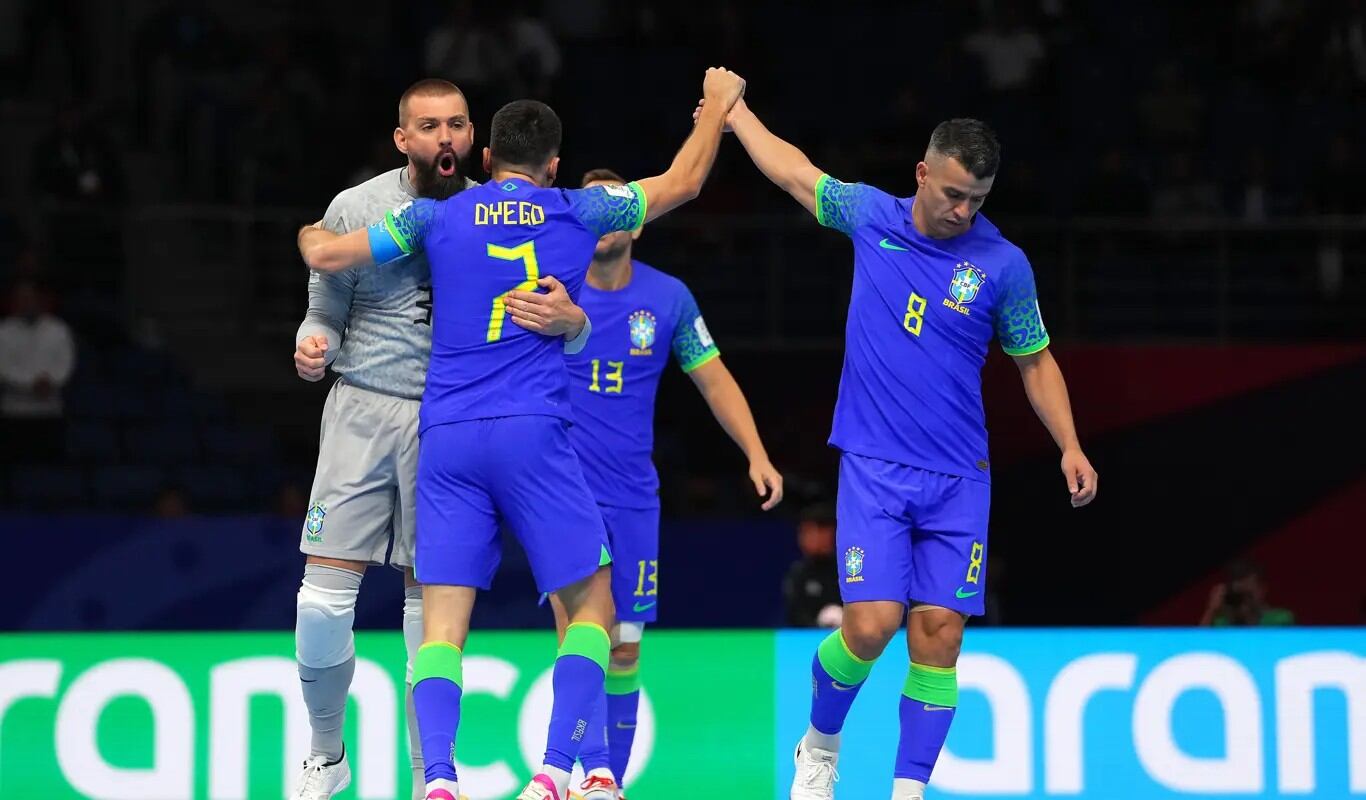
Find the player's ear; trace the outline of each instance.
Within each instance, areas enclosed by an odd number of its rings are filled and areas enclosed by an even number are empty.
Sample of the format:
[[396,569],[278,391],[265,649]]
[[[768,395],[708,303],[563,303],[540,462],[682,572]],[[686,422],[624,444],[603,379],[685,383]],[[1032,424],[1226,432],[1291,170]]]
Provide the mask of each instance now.
[[555,182],[560,162],[560,156],[554,156],[550,161],[547,167],[547,186],[553,185]]
[[393,134],[393,138],[396,149],[405,155],[408,153],[405,133],[401,127],[395,127]]
[[484,147],[482,151],[482,165],[485,173],[491,177],[493,173],[491,165],[491,152],[488,147]]
[[916,180],[918,187],[924,187],[928,174],[928,166],[926,162],[920,161],[917,165],[915,170]]

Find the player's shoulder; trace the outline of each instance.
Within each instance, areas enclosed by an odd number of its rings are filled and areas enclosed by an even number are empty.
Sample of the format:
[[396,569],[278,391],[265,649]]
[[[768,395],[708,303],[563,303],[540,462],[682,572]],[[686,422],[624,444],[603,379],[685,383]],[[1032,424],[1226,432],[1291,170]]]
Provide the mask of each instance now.
[[973,222],[971,249],[978,255],[991,260],[1003,266],[1029,265],[1028,259],[1023,249],[1008,239],[991,220],[979,212]]
[[648,291],[657,298],[664,299],[677,299],[691,296],[690,289],[681,278],[646,263],[633,259],[633,283],[639,283],[644,291]]
[[400,167],[380,174],[341,191],[333,199],[333,206],[347,206],[370,205],[378,201],[400,201],[408,196],[403,187],[402,173],[405,168]]

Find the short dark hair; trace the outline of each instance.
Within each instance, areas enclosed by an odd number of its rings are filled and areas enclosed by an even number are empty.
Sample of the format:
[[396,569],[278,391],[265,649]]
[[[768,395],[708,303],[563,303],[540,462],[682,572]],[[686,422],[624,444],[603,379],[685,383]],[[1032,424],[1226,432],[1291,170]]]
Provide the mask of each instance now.
[[503,106],[492,118],[489,147],[492,161],[502,165],[536,168],[545,165],[558,153],[562,138],[562,125],[556,113],[546,104],[535,100],[518,100]]
[[970,173],[978,179],[992,177],[997,173],[1000,161],[1000,145],[994,132],[984,121],[968,118],[954,118],[941,123],[933,130],[927,150],[955,159]]
[[418,81],[408,87],[400,97],[398,105],[398,123],[400,127],[404,125],[407,115],[407,107],[411,98],[416,97],[444,96],[453,94],[465,97],[464,92],[454,84],[446,80],[435,78],[427,78]]
[[602,182],[607,182],[624,184],[626,182],[624,178],[613,170],[605,168],[597,168],[585,172],[582,178],[581,187],[585,187],[591,183]]

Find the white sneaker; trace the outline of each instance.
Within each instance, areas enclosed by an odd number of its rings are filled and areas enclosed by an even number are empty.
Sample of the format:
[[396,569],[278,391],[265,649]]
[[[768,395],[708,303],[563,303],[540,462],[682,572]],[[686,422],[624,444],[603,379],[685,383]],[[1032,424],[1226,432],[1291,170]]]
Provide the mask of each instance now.
[[516,800],[562,800],[553,781],[548,776],[538,773],[517,797]]
[[790,794],[791,800],[834,800],[834,784],[839,781],[839,776],[835,768],[838,758],[838,753],[817,748],[808,748],[803,741],[798,744],[794,756],[796,771]]
[[423,800],[463,800],[464,796],[460,794],[457,782],[445,779],[436,779],[423,785],[424,791]]
[[290,795],[290,800],[330,800],[349,786],[352,777],[346,753],[343,751],[342,757],[337,763],[328,765],[325,756],[313,756],[304,762],[303,770],[297,782],[295,791]]
[[584,800],[619,800],[618,787],[611,775],[605,770],[599,773],[586,776],[586,780],[581,784],[577,795],[571,793],[571,798],[576,796]]

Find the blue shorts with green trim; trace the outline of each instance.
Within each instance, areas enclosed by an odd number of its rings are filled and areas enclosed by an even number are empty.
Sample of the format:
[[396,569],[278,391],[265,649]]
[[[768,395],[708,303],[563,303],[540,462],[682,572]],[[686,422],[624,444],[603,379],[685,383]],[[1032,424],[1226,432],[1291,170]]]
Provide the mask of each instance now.
[[660,516],[659,507],[641,509],[599,505],[606,528],[613,560],[612,571],[612,591],[618,621],[653,622],[657,619],[658,607],[659,524]]
[[586,484],[577,456],[569,443],[566,421],[552,416],[528,415],[462,421],[430,427],[421,435],[417,474],[416,576],[421,583],[489,588],[501,558],[500,525],[505,523],[525,548],[538,590],[552,593],[593,574],[603,564],[607,551],[607,536],[601,513]]
[[837,543],[843,602],[894,601],[909,604],[932,604],[973,616],[984,614],[990,484],[846,452],[841,457],[837,507]]

